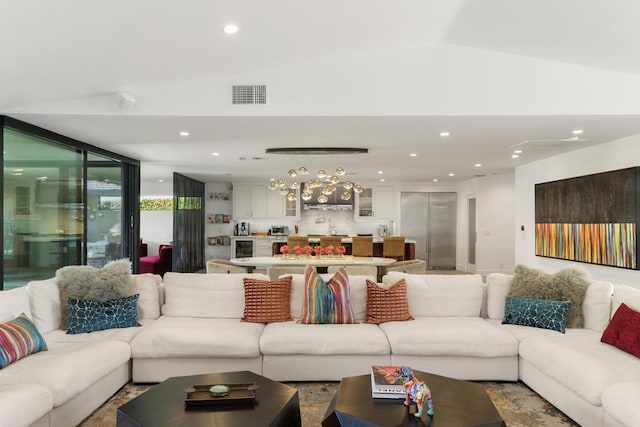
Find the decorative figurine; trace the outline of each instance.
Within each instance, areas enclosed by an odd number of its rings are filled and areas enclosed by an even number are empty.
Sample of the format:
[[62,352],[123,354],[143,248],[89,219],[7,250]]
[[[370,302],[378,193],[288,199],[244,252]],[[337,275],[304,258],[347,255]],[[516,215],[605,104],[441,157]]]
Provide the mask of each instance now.
[[416,410],[415,417],[421,417],[422,413],[422,407],[425,399],[428,405],[427,415],[432,416],[434,415],[432,398],[430,390],[424,382],[415,377],[412,370],[406,366],[401,366],[396,372],[396,378],[402,379],[406,394],[406,398],[404,402],[404,406],[410,406],[413,402],[416,406]]

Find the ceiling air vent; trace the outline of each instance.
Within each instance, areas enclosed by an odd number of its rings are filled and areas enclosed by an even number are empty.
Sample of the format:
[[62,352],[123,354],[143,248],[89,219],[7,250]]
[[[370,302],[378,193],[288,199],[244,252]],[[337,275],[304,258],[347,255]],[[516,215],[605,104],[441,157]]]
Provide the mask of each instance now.
[[266,105],[266,85],[232,85],[232,105]]

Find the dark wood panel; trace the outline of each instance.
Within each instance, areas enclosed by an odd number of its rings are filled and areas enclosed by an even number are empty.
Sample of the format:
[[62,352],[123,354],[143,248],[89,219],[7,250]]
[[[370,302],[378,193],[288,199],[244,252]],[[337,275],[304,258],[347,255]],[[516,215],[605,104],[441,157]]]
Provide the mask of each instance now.
[[636,184],[639,167],[630,168],[538,184],[535,187],[535,223],[636,223],[636,212],[637,188]]

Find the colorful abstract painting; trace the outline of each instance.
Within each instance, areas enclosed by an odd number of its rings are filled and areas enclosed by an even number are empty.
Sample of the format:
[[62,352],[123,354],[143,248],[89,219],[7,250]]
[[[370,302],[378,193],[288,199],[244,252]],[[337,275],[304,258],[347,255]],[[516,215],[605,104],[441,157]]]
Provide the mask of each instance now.
[[636,223],[608,223],[588,224],[582,223],[578,224],[560,223],[537,223],[536,228],[536,255],[625,268],[636,269]]

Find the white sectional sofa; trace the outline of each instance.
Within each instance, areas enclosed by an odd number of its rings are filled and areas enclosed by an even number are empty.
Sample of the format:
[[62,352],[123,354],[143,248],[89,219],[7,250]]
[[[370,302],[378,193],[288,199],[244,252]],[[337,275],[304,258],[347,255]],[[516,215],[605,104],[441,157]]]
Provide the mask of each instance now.
[[[60,329],[60,301],[55,279],[31,283],[25,288],[0,292],[0,318],[27,313],[47,341],[48,350],[24,358],[0,370],[0,425],[68,426],[77,424],[127,382],[158,382],[172,376],[247,369],[279,381],[339,380],[345,376],[364,374],[375,364],[406,364],[420,370],[462,379],[512,381],[520,379],[576,421],[585,426],[639,426],[640,414],[637,403],[640,396],[640,359],[599,341],[616,305],[623,301],[640,310],[640,290],[591,281],[584,304],[585,329],[568,329],[565,334],[544,329],[502,324],[505,297],[510,291],[511,275],[490,274],[484,284],[480,275],[415,275],[393,272],[382,279],[387,285],[405,278],[410,312],[415,320],[378,324],[306,325],[291,321],[265,324],[242,322],[244,299],[243,277],[269,280],[262,274],[207,274],[167,273],[162,281],[159,276],[139,275],[134,278],[140,297],[138,301],[141,327],[109,330],[70,336]],[[349,276],[354,317],[360,322],[366,318],[366,278],[375,281],[373,276]],[[304,292],[304,276],[293,274],[290,309],[294,319],[301,317]],[[29,412],[19,411],[19,407],[29,407]]]

